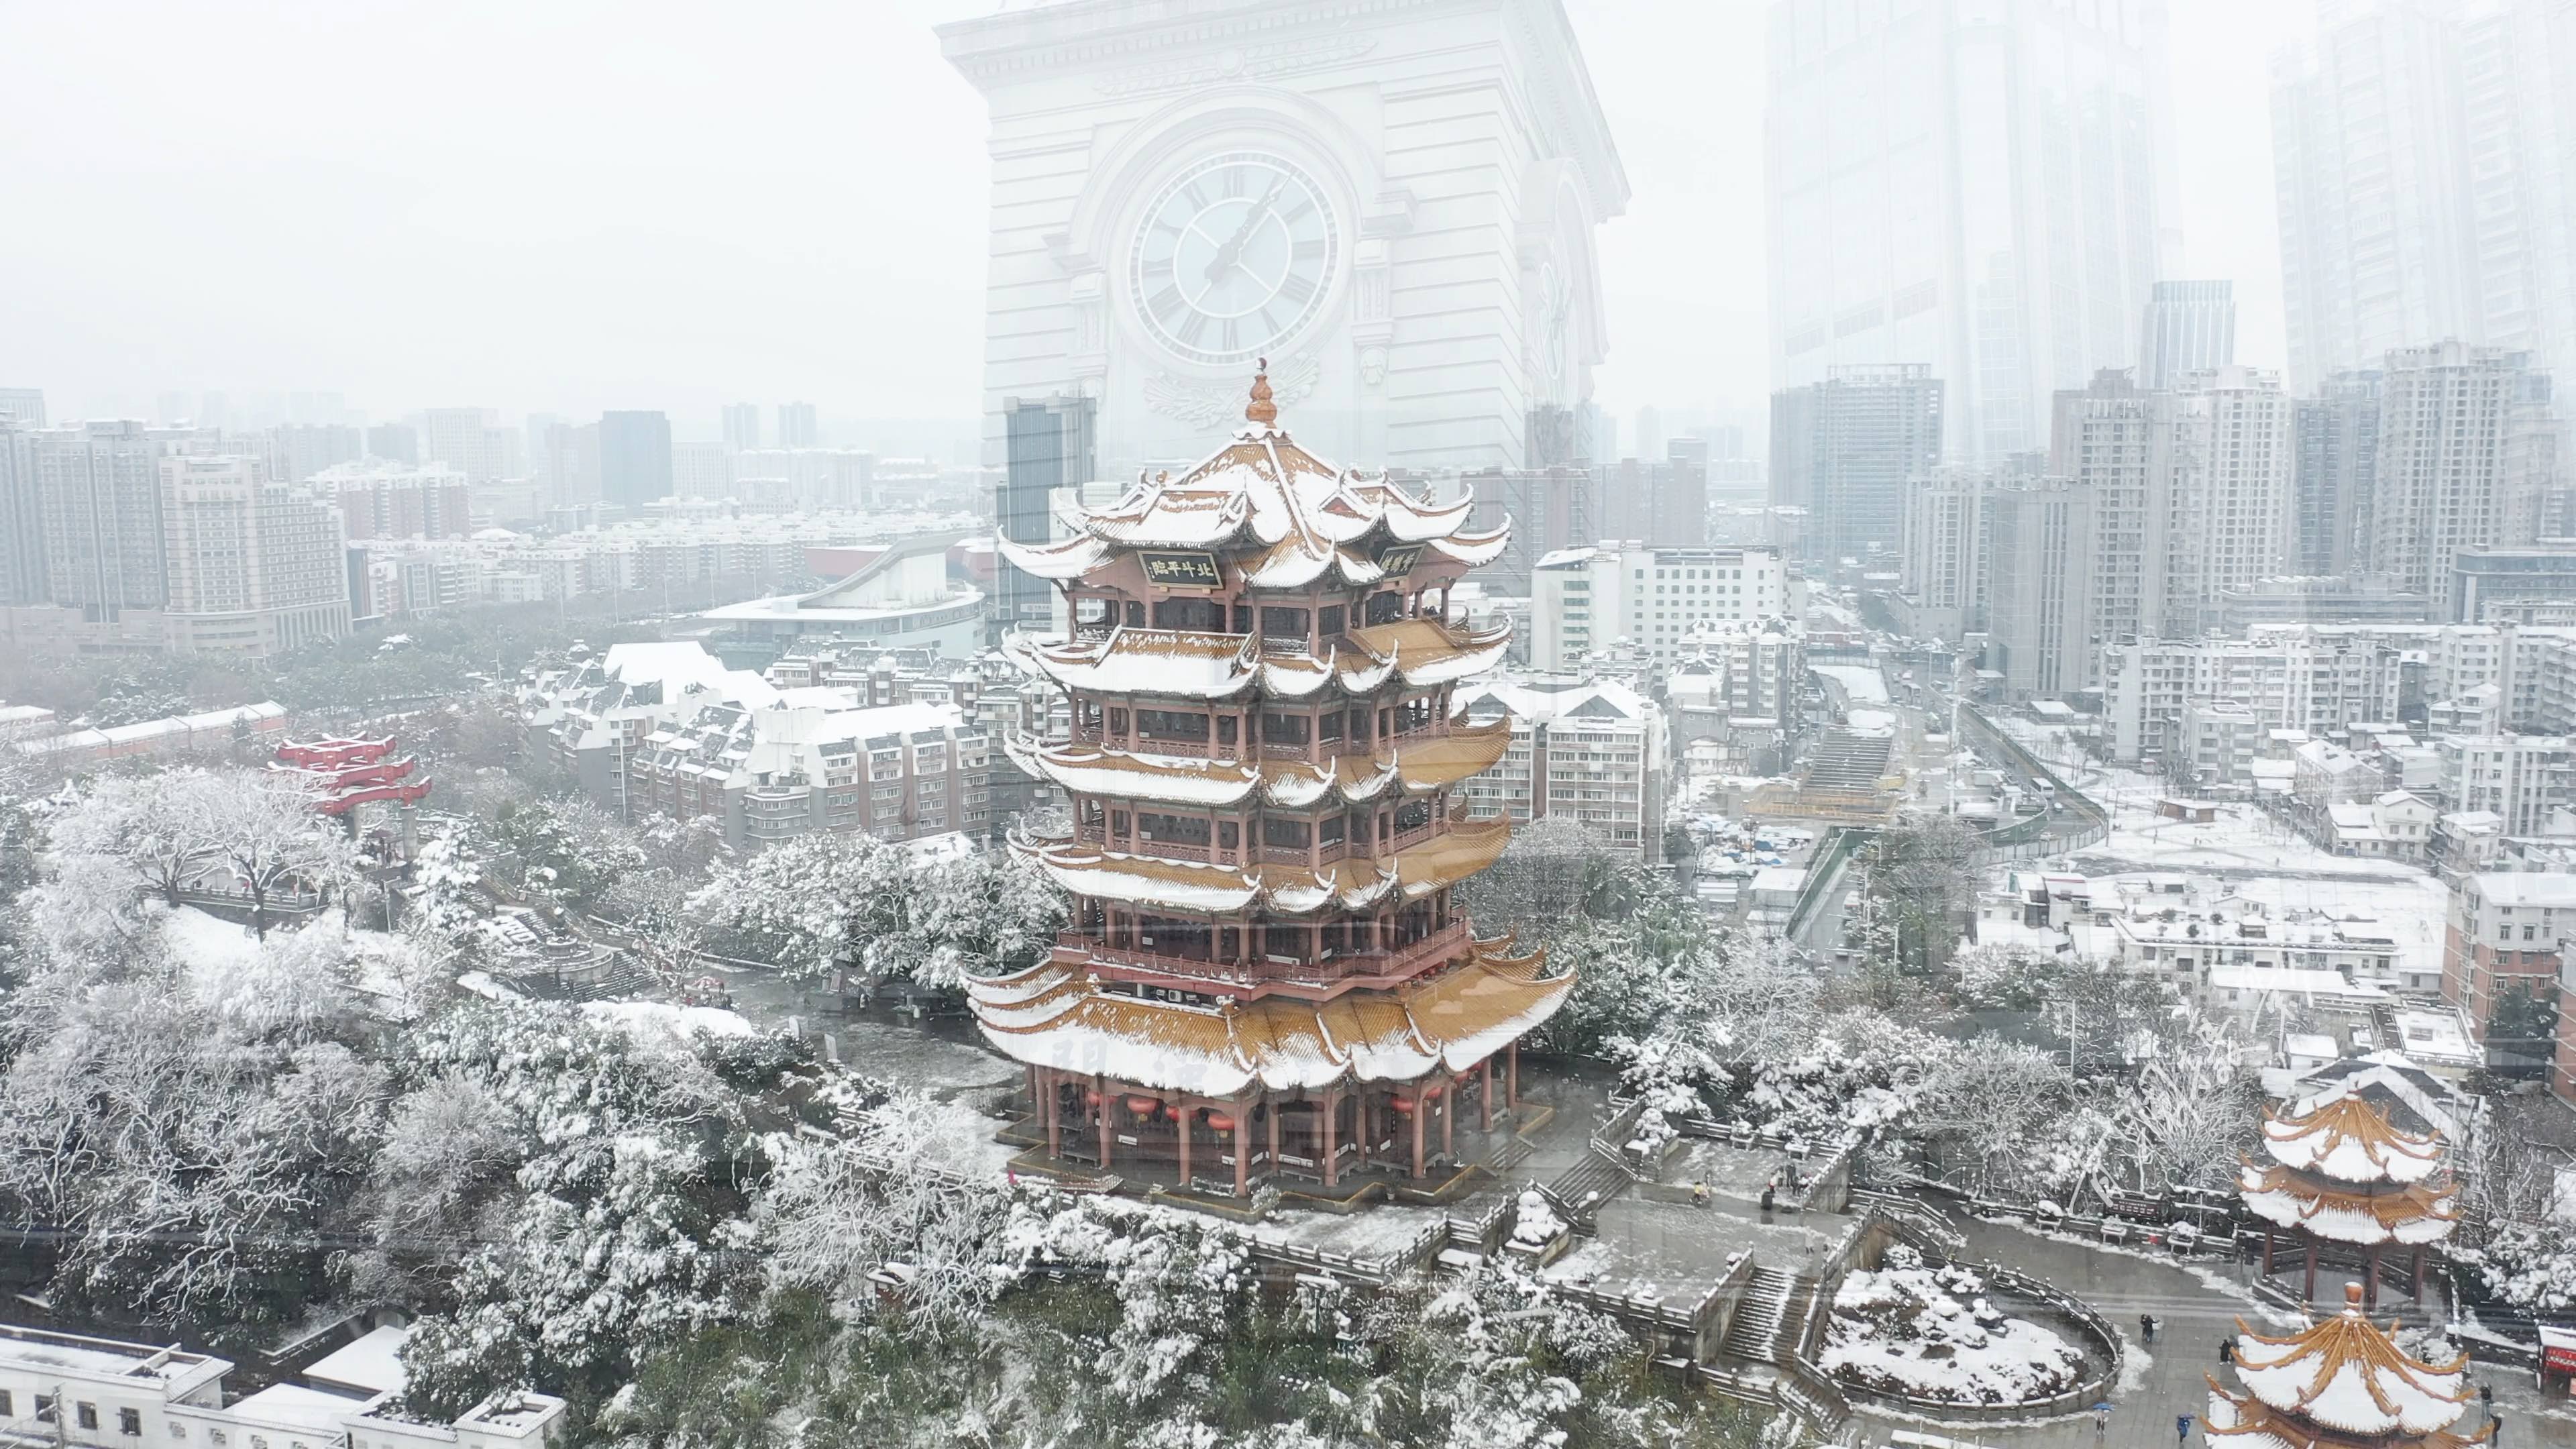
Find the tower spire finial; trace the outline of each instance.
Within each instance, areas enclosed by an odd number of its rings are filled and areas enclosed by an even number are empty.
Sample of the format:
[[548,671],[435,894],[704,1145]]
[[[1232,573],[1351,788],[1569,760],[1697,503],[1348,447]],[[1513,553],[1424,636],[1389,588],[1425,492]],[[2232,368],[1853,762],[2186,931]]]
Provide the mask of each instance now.
[[1266,375],[1267,361],[1265,357],[1257,360],[1255,377],[1250,390],[1250,400],[1244,413],[1247,420],[1259,425],[1274,425],[1279,414]]

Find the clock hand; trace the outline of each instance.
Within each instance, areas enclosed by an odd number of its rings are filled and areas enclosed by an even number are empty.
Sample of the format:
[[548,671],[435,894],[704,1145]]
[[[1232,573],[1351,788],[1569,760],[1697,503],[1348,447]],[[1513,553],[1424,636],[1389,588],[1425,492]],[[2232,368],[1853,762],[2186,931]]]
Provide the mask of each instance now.
[[1266,217],[1285,181],[1285,177],[1275,180],[1267,193],[1249,210],[1234,236],[1221,246],[1205,271],[1205,279],[1211,283],[1218,281],[1234,266],[1255,227]]

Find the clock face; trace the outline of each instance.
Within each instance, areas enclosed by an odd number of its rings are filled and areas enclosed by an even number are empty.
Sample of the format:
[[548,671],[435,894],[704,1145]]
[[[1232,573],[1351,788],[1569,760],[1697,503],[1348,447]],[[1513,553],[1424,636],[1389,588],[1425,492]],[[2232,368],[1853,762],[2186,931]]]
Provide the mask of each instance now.
[[1240,364],[1274,350],[1310,323],[1323,307],[1338,261],[1338,237],[1332,213],[1318,185],[1292,164],[1261,153],[1235,152],[1208,157],[1182,171],[1156,193],[1143,214],[1132,249],[1130,288],[1139,321],[1154,338],[1186,361],[1213,366]]

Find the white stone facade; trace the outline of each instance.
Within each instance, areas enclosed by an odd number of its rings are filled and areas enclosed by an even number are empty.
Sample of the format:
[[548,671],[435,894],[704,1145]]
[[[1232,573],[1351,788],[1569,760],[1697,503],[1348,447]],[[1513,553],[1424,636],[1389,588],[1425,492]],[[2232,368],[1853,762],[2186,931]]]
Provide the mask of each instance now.
[[1591,369],[1606,353],[1593,230],[1625,208],[1629,189],[1559,0],[1080,0],[943,25],[944,53],[989,99],[993,189],[987,296],[986,411],[1011,398],[1076,392],[1099,398],[1097,453],[1105,474],[1199,455],[1239,417],[1245,376],[1266,356],[1279,404],[1294,408],[1300,439],[1325,456],[1376,458],[1395,468],[1522,467],[1529,413],[1588,400]]

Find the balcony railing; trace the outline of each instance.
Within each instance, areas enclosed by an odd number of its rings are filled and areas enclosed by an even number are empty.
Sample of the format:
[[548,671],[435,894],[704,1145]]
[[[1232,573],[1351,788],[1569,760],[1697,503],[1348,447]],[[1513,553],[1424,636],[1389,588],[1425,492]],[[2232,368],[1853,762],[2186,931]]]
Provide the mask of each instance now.
[[1331,953],[1318,960],[1268,954],[1253,962],[1216,961],[1114,945],[1080,931],[1061,931],[1056,940],[1060,948],[1081,952],[1105,967],[1198,982],[1249,987],[1269,983],[1322,987],[1357,978],[1397,979],[1412,972],[1427,962],[1462,950],[1470,939],[1468,923],[1459,920],[1417,941],[1384,951],[1366,950]]

